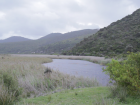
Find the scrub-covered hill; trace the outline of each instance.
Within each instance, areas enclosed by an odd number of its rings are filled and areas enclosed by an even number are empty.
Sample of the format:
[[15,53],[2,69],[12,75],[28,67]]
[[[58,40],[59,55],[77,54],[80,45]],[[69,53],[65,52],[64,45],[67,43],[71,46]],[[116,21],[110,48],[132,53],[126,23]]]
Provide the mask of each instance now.
[[140,9],[138,9],[130,15],[127,16],[118,21],[114,22],[108,26],[101,29],[94,35],[90,36],[79,43],[71,50],[65,52],[64,50],[63,54],[72,55],[85,55],[102,56],[113,56],[119,54],[125,53],[129,51],[132,52],[136,52],[140,51]]

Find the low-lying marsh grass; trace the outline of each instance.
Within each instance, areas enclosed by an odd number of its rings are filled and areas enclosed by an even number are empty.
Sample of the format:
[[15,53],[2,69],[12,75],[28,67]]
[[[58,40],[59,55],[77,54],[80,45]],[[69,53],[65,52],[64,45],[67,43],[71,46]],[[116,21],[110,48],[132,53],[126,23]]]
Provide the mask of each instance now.
[[57,56],[53,55],[54,56],[49,56],[49,58],[54,59],[66,59],[79,60],[84,60],[88,61],[102,65],[104,65],[108,64],[111,60],[112,59],[106,59],[103,57],[87,56],[67,56],[61,55]]
[[[89,87],[98,86],[98,82],[95,80],[91,80],[87,78],[83,78],[81,77],[77,78],[77,77],[64,74],[58,71],[53,71],[52,69],[48,76],[47,74],[49,73],[44,70],[50,70],[50,68],[46,68],[41,64],[44,63],[51,62],[52,60],[48,58],[44,57],[25,57],[7,56],[2,57],[4,58],[0,57],[0,70],[1,74],[7,73],[8,74],[15,80],[19,83],[18,84],[17,88],[22,88],[22,92],[21,97],[23,98],[32,97],[36,97],[48,94],[52,92],[58,92],[65,89],[72,89],[82,87]],[[0,85],[2,85],[1,83]]]
[[47,57],[53,59],[65,59],[80,60],[84,60],[88,61],[102,65],[104,65],[108,64],[111,60],[112,59],[107,59],[104,57],[89,56],[75,56],[61,55],[57,56],[59,55],[45,55],[31,54],[14,54],[11,56],[16,56],[31,57]]

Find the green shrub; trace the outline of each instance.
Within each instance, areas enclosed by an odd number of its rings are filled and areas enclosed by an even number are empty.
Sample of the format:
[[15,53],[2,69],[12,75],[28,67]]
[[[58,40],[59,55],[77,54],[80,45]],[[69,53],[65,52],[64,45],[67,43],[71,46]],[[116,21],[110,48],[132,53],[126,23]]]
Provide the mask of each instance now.
[[14,105],[14,97],[13,99],[14,93],[9,94],[8,89],[5,89],[7,88],[1,85],[0,88],[0,105]]
[[48,97],[48,101],[49,103],[52,99],[51,95],[49,95]]
[[110,79],[114,80],[118,85],[118,86],[122,87],[126,87],[126,89],[128,93],[128,94],[132,95],[136,95],[140,93],[140,53],[131,53],[127,56],[127,60],[124,60],[120,62],[116,60],[114,60],[112,59],[111,63],[110,63],[106,66],[109,66],[105,69],[103,70],[106,72],[110,75]]
[[117,97],[118,98],[120,102],[122,102],[126,101],[127,93],[127,91],[125,87],[121,87],[117,85],[113,85],[115,86],[110,86],[109,89],[111,93],[110,95],[112,98],[116,98]]
[[[0,87],[1,85],[0,91],[4,91],[2,92],[0,92],[0,98],[1,96],[0,101],[0,105],[13,105],[13,103],[20,100],[20,95],[22,94],[21,90],[22,89],[18,87],[18,83],[17,79],[11,76],[10,73],[6,73],[4,72],[0,74],[0,81],[1,79],[0,83]],[[8,104],[5,104],[6,103]]]

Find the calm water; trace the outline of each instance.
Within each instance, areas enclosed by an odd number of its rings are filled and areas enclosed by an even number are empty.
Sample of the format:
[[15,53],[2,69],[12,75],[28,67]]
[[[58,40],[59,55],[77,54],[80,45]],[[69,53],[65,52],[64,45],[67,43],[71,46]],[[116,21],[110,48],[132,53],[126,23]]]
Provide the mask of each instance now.
[[44,64],[46,67],[49,67],[53,69],[54,70],[59,70],[61,72],[66,73],[71,75],[80,76],[91,78],[96,78],[96,79],[99,83],[100,85],[105,86],[108,84],[109,80],[109,76],[107,75],[103,72],[102,73],[102,68],[106,66],[102,66],[98,64],[93,63],[86,61],[80,60],[76,60],[60,59],[53,59],[53,62]]

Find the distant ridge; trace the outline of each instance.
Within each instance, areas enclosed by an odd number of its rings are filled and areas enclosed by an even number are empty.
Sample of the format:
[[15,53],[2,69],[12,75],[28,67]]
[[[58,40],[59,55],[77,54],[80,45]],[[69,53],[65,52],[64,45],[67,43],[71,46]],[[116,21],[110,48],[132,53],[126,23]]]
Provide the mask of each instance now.
[[26,41],[19,42],[5,43],[1,43],[0,46],[0,53],[5,54],[5,53],[8,54],[14,54],[21,53],[19,54],[40,53],[38,54],[42,53],[47,54],[62,53],[60,52],[67,50],[71,48],[85,38],[96,33],[99,30],[97,29],[83,29],[85,30],[81,30],[65,33],[64,34],[58,33],[52,33],[45,36],[36,40],[29,40],[25,42]]
[[70,55],[82,55],[99,56],[114,56],[120,54],[124,54],[128,52],[128,51],[133,52],[139,52],[140,50],[140,9],[138,9],[130,15],[127,16],[118,21],[114,22],[107,27],[105,27],[99,30],[96,34],[84,39],[84,40],[79,43],[74,47],[70,50],[65,52],[63,52],[63,54]]
[[13,42],[11,43],[16,42],[20,42],[32,40],[30,39],[18,36],[14,36],[7,38],[8,39],[0,40],[0,43],[10,43]]

